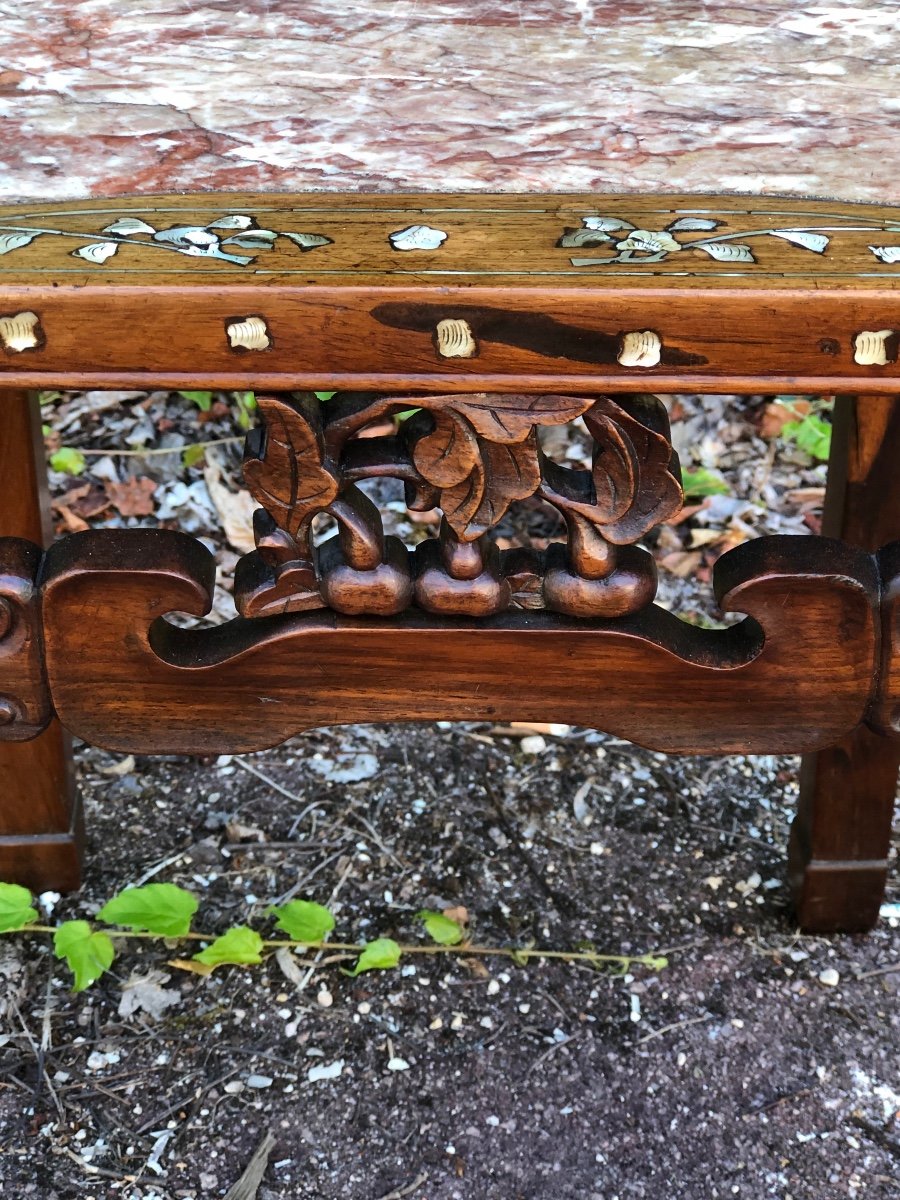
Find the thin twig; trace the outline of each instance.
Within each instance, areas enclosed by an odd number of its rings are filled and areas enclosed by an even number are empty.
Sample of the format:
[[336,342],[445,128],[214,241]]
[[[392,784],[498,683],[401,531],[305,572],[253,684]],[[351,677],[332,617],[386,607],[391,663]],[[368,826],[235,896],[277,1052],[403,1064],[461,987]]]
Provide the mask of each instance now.
[[640,1045],[662,1036],[669,1032],[693,1025],[705,1022],[713,1018],[713,1014],[708,1013],[698,1017],[694,1018],[672,1023],[652,1032],[637,1040],[636,1045]]
[[427,1182],[428,1178],[428,1174],[424,1172],[409,1184],[403,1187],[395,1189],[379,1198],[379,1200],[400,1200],[412,1194]]
[[133,450],[109,448],[105,449],[79,449],[79,453],[86,457],[136,457],[141,458],[166,455],[181,454],[186,450],[196,445],[202,447],[205,451],[206,447],[244,443],[244,436],[230,436],[224,438],[214,439],[200,443],[189,443],[182,446]]

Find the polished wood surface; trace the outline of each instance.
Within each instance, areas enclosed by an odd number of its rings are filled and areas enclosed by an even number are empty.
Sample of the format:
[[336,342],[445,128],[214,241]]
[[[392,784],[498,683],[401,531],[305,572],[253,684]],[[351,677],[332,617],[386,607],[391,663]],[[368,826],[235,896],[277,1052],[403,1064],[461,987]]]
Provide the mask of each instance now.
[[[799,810],[792,829],[790,867],[799,922],[806,930],[866,929],[876,922],[887,876],[892,821],[900,762],[900,743],[876,735],[864,726],[802,762]],[[836,403],[823,532],[871,550],[900,535],[900,473],[897,466],[900,447],[900,403],[884,396],[840,397]],[[884,660],[880,665],[881,691],[873,706],[874,724],[889,730],[891,684],[900,666],[891,656],[890,623],[894,616],[892,580],[896,549],[886,556],[888,594],[885,598],[885,623],[888,634],[883,643]]]
[[[0,879],[19,882],[35,888],[71,889],[78,886],[80,875],[81,818],[74,786],[68,740],[56,720],[30,741],[18,741],[20,734],[31,734],[45,723],[41,712],[47,703],[45,689],[35,680],[36,648],[33,632],[22,626],[19,602],[30,603],[20,581],[13,586],[14,569],[19,580],[33,572],[34,558],[24,542],[0,539],[6,551],[0,573],[0,589],[9,604],[3,624],[6,636],[0,637],[0,709],[12,698],[14,720],[0,727],[9,740],[0,740]],[[0,482],[0,533],[7,538],[24,539],[41,545],[49,531],[49,506],[44,502],[46,490],[38,399],[22,392],[0,392]],[[3,663],[13,659],[13,670],[6,671]],[[26,663],[30,682],[25,684]]]
[[94,386],[415,388],[443,392],[595,389],[737,391],[883,388],[900,391],[900,220],[896,209],[775,198],[546,196],[278,196],[230,193],[213,196],[167,196],[0,209],[0,337],[19,348],[0,353],[0,369],[12,385]]

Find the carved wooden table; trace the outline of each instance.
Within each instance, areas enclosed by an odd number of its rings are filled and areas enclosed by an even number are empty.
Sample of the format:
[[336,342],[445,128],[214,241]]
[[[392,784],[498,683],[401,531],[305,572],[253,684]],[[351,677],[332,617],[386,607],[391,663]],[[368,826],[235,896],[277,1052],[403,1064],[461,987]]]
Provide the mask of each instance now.
[[[805,752],[790,864],[799,920],[806,930],[865,929],[875,921],[885,880],[900,731],[900,541],[900,382],[900,211],[821,202],[698,197],[499,196],[255,196],[225,194],[47,205],[0,210],[0,365],[4,373],[0,441],[0,877],[44,888],[77,886],[80,829],[62,729],[110,749],[147,753],[250,752],[320,723],[419,718],[558,720],[597,727],[669,753]],[[244,478],[259,503],[256,550],[239,564],[236,620],[215,630],[177,628],[163,618],[171,611],[203,612],[210,603],[214,562],[199,541],[172,530],[95,531],[68,537],[46,550],[34,413],[26,388],[255,388],[263,422],[248,438]],[[764,537],[728,552],[715,567],[719,604],[747,617],[726,630],[696,629],[656,606],[654,561],[636,542],[681,505],[679,474],[658,392],[838,394],[824,538]],[[385,474],[403,479],[410,508],[442,508],[441,535],[411,551],[384,533],[377,508],[357,484]],[[513,502],[538,495],[562,512],[568,538],[545,553],[495,549],[489,533]],[[542,454],[537,430],[581,417],[596,443],[592,471],[564,468]],[[418,408],[396,436],[358,436],[389,413]],[[310,524],[327,511],[339,533],[314,552]],[[290,394],[310,388],[339,390],[326,406]]]

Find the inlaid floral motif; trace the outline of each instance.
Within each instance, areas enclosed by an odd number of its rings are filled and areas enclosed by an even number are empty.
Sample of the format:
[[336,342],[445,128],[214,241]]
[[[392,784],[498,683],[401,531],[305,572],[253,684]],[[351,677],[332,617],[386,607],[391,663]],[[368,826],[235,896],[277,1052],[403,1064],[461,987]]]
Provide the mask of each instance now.
[[260,227],[254,217],[246,214],[227,214],[203,226],[181,224],[159,229],[137,217],[124,215],[103,228],[97,236],[72,231],[23,225],[0,225],[0,256],[25,247],[41,236],[76,238],[84,243],[72,251],[71,255],[98,266],[117,254],[124,244],[164,250],[192,257],[213,258],[244,267],[254,261],[257,253],[273,248],[278,238],[287,239],[305,252],[331,244],[332,239],[320,233],[310,232],[276,231]]
[[[814,226],[779,229],[765,228],[734,233],[714,233],[725,222],[710,217],[688,216],[678,218],[659,231],[638,228],[619,217],[585,216],[580,228],[566,227],[557,244],[557,248],[601,248],[614,252],[604,257],[570,258],[571,264],[577,267],[599,267],[621,264],[643,265],[662,261],[681,251],[699,251],[721,263],[753,263],[758,262],[748,241],[765,237],[775,237],[817,254],[823,254],[831,242],[829,234],[845,232],[900,233],[900,226],[889,223],[874,223],[857,226]],[[892,246],[869,245],[868,250],[880,261],[886,263],[900,262],[900,244]],[[675,235],[700,235],[678,239]]]

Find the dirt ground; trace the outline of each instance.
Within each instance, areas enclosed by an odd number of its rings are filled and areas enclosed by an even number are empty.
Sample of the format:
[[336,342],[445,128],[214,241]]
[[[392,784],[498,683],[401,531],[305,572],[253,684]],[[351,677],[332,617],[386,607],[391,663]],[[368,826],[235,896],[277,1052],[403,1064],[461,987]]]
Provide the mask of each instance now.
[[[0,1176],[3,1196],[63,1200],[161,1200],[215,1197],[268,1200],[765,1200],[889,1199],[900,1196],[900,890],[894,877],[880,928],[867,937],[800,938],[791,922],[783,878],[788,828],[797,797],[797,760],[789,758],[675,758],[644,751],[600,733],[564,727],[545,732],[442,723],[437,725],[351,726],[308,733],[271,752],[216,760],[126,758],[79,746],[78,773],[89,826],[84,888],[55,904],[54,918],[87,917],[122,886],[152,880],[178,882],[201,897],[196,927],[215,931],[243,921],[263,926],[265,906],[290,894],[331,904],[341,938],[422,941],[418,909],[465,905],[479,943],[571,949],[587,941],[609,953],[666,953],[668,968],[617,974],[572,964],[411,957],[397,970],[351,978],[316,960],[220,970],[205,980],[165,965],[177,952],[158,943],[129,944],[100,983],[78,997],[44,939],[0,939]],[[673,411],[675,437],[687,465],[719,471],[729,489],[655,537],[663,602],[696,620],[715,619],[708,574],[717,553],[756,533],[816,530],[825,470],[775,427],[763,402],[684,398]],[[53,443],[107,448],[78,479],[53,475],[59,527],[167,521],[211,538],[226,503],[199,466],[183,468],[177,448],[195,439],[236,436],[233,413],[224,401],[199,433],[191,405],[175,397],[120,395],[115,409],[93,393],[47,405]],[[229,1192],[269,1133],[274,1140],[262,1181]],[[154,481],[150,512],[128,513],[140,477]],[[222,617],[237,549],[220,545]],[[576,428],[553,450],[573,460],[583,449]],[[220,468],[230,486],[237,461],[226,443]],[[544,536],[537,510],[526,520],[526,536]]]

